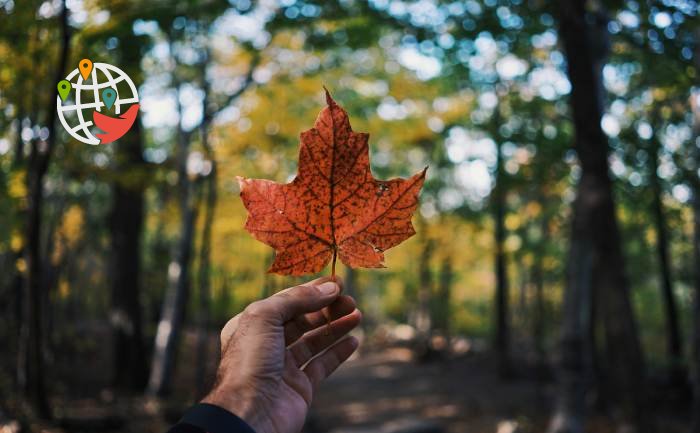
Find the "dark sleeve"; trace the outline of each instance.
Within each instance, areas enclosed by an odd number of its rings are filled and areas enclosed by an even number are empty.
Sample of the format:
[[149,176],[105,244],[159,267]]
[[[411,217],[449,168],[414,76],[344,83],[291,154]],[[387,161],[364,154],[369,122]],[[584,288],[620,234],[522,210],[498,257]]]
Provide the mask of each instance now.
[[206,403],[199,403],[188,410],[180,421],[167,432],[170,433],[256,433],[253,429],[241,419],[232,413],[220,407]]

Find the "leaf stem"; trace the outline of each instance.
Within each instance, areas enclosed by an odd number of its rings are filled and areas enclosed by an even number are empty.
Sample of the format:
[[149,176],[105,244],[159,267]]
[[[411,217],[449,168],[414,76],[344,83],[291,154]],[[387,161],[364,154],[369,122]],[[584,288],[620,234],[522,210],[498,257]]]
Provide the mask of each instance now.
[[[331,273],[331,279],[336,282],[336,268],[337,252],[337,248],[334,244],[333,249],[333,253]],[[325,335],[328,336],[332,334],[331,317],[327,312],[325,308],[322,313],[326,319],[326,326]]]
[[331,274],[331,279],[335,281],[336,277],[336,267],[337,251],[337,247],[334,246],[333,251],[332,265]]

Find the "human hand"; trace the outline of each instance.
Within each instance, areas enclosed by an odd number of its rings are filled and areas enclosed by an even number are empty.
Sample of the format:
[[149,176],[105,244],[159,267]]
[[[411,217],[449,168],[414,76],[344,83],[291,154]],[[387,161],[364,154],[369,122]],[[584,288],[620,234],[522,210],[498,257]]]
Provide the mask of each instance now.
[[[203,401],[226,409],[243,419],[258,433],[297,433],[301,430],[314,393],[322,381],[327,377],[357,349],[358,341],[354,337],[342,338],[360,323],[361,314],[351,297],[340,295],[341,287],[329,278],[325,277],[280,292],[266,299],[252,303],[241,313],[231,319],[221,331],[221,359],[214,388]],[[332,324],[327,327],[328,317]]]

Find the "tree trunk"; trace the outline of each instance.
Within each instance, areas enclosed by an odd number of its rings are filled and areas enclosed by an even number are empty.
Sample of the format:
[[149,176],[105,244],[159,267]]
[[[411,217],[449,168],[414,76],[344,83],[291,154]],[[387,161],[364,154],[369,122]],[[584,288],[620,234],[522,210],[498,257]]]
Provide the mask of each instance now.
[[[168,392],[172,374],[174,370],[179,339],[184,320],[189,290],[189,268],[191,259],[198,204],[193,182],[187,177],[187,160],[189,155],[191,134],[184,131],[182,126],[183,110],[178,96],[177,109],[179,117],[177,158],[178,172],[179,208],[181,215],[181,238],[178,244],[176,258],[170,265],[168,271],[169,282],[166,292],[156,336],[154,353],[147,391],[149,395],[165,396]],[[203,117],[199,127],[207,128],[216,114],[234,102],[250,86],[254,83],[253,72],[260,58],[256,53],[241,87],[227,96],[223,104],[215,106],[209,102],[209,91],[206,73],[201,74],[206,97],[203,105]],[[202,136],[204,146],[208,146],[208,134]],[[206,59],[202,65],[204,69],[210,56],[207,48]],[[180,90],[180,84],[176,77],[174,88]],[[216,168],[212,157],[212,171]],[[209,297],[207,281],[206,297]],[[172,57],[173,49],[171,42],[170,51]],[[217,188],[214,182],[213,189]]]
[[63,78],[69,54],[70,37],[68,23],[69,12],[63,0],[59,21],[60,27],[59,52],[53,81],[47,84],[53,89],[50,93],[53,97],[48,100],[46,126],[50,132],[46,143],[39,143],[36,138],[32,140],[27,172],[27,183],[28,197],[25,234],[25,247],[24,251],[26,264],[25,295],[23,319],[20,335],[20,349],[19,362],[25,364],[17,370],[24,373],[24,392],[33,408],[41,418],[50,418],[51,414],[44,377],[45,371],[44,362],[43,313],[42,304],[43,300],[42,287],[43,282],[41,248],[40,242],[42,229],[43,182],[56,141],[56,101],[58,94],[55,84]]
[[[585,385],[589,368],[584,365],[590,361],[590,348],[585,344],[587,327],[581,325],[590,312],[589,301],[594,286],[599,297],[600,315],[604,324],[608,364],[615,394],[611,400],[617,402],[622,425],[632,425],[640,432],[654,431],[646,409],[644,365],[629,293],[615,212],[611,181],[608,170],[608,142],[600,126],[603,107],[601,69],[605,54],[598,50],[605,46],[607,21],[601,12],[596,15],[587,14],[585,0],[567,0],[560,3],[560,33],[567,58],[567,70],[572,89],[570,101],[572,107],[575,130],[575,145],[582,171],[575,205],[568,278],[565,297],[562,356],[562,406],[550,431],[563,432],[580,432],[583,428]],[[589,24],[587,18],[595,18],[595,24]]]
[[24,161],[24,142],[22,139],[22,124],[25,117],[25,111],[24,106],[25,102],[23,97],[21,97],[19,103],[17,110],[17,128],[15,140],[13,145],[14,149],[12,161],[11,166],[11,170],[15,170],[19,168]]
[[[203,396],[209,386],[206,382],[207,353],[207,340],[210,318],[210,297],[211,277],[211,248],[212,228],[217,199],[217,167],[216,160],[209,141],[208,129],[210,124],[210,119],[207,115],[200,126],[201,143],[207,158],[211,163],[211,171],[205,179],[206,194],[205,209],[199,259],[199,326],[197,346],[197,384],[199,396]],[[209,87],[205,82],[203,106],[207,107],[208,103]],[[206,81],[206,66],[204,66],[203,77]]]
[[[693,383],[693,394],[694,398],[692,407],[693,419],[692,433],[700,433],[700,188],[696,185],[694,192],[693,205],[694,221],[693,249],[695,266],[693,316],[693,349],[692,358],[694,366]],[[700,167],[700,155],[697,155],[696,160]],[[700,133],[695,135],[700,138]]]
[[493,193],[493,203],[495,234],[494,242],[495,252],[494,258],[496,283],[495,300],[495,311],[494,344],[498,360],[499,375],[503,378],[507,378],[511,376],[510,347],[509,312],[509,288],[505,250],[504,246],[506,234],[504,221],[505,217],[505,196],[502,149],[499,142],[497,148],[496,171],[496,183]]
[[587,388],[591,378],[591,361],[588,334],[592,295],[591,281],[593,246],[590,241],[582,210],[584,193],[584,184],[580,184],[577,198],[574,204],[574,211],[570,249],[567,268],[567,277],[563,303],[562,315],[561,356],[559,378],[561,387],[557,409],[549,427],[549,433],[584,433],[586,407],[585,404]]
[[38,165],[37,159],[41,158],[34,143],[30,156],[30,163],[27,175],[29,198],[27,207],[25,260],[26,264],[25,296],[22,327],[20,337],[20,362],[25,364],[22,369],[24,373],[23,379],[26,393],[32,406],[42,418],[50,418],[51,414],[46,393],[44,378],[43,316],[42,273],[40,248],[41,214],[43,203],[43,182],[44,174]]
[[140,123],[136,122],[133,128],[117,145],[117,169],[125,174],[113,184],[113,202],[110,219],[112,251],[111,260],[111,306],[110,319],[113,335],[113,358],[114,362],[113,381],[115,386],[137,391],[142,390],[146,384],[148,371],[142,330],[143,326],[140,299],[141,286],[140,275],[141,236],[143,223],[143,185],[142,180],[145,168],[142,156],[143,146],[143,136]]
[[417,338],[415,350],[419,358],[426,359],[431,353],[430,340],[433,326],[430,308],[430,301],[432,290],[432,274],[430,268],[430,262],[434,248],[434,242],[423,235],[423,244],[418,265],[418,280],[417,299],[418,303],[415,321],[416,333]]
[[[694,217],[693,234],[694,290],[693,315],[692,346],[691,363],[693,367],[692,383],[693,391],[693,402],[691,410],[693,417],[691,433],[700,433],[700,181],[696,176],[697,171],[700,167],[700,148],[697,144],[700,137],[700,94],[696,93],[691,96],[691,106],[694,115],[693,128],[693,139],[690,143],[693,154],[695,170],[690,172],[691,184],[693,191],[693,213]],[[698,68],[700,66],[700,58],[696,56]],[[700,45],[696,55],[700,56]],[[697,34],[700,38],[700,29]]]
[[211,292],[211,280],[210,276],[211,268],[211,242],[213,218],[216,204],[216,180],[213,170],[209,178],[206,179],[206,203],[199,258],[198,281],[199,297],[197,352],[196,380],[199,397],[203,397],[207,390],[208,386],[206,374],[207,370],[208,354],[207,346],[209,325],[210,321],[210,304],[209,300]]
[[[112,207],[109,219],[110,238],[112,249],[110,256],[111,288],[110,322],[112,327],[113,343],[112,341],[114,367],[112,380],[115,387],[140,392],[144,390],[148,379],[148,364],[146,343],[143,336],[145,325],[143,302],[142,247],[142,240],[144,221],[144,192],[150,177],[149,168],[143,158],[145,138],[142,124],[137,120],[128,134],[114,145],[115,151],[113,168],[119,174],[112,183]],[[142,72],[140,66],[142,55],[141,41],[131,38],[130,25],[109,34],[120,39],[118,55],[126,68],[126,72],[134,79],[141,78]]]
[[438,288],[437,299],[439,303],[438,317],[436,319],[436,325],[442,332],[447,342],[446,350],[449,354],[451,350],[450,341],[451,309],[451,299],[452,285],[454,278],[452,259],[450,255],[445,255],[442,260],[438,284]]
[[649,156],[651,191],[653,195],[652,206],[655,227],[657,235],[657,243],[656,247],[659,263],[661,289],[666,325],[668,362],[669,366],[669,379],[672,384],[681,385],[686,380],[682,363],[682,337],[679,325],[679,321],[677,303],[673,292],[666,220],[663,208],[661,187],[657,172],[658,166],[659,150],[660,146],[655,136]]
[[534,305],[532,329],[535,354],[536,358],[536,369],[537,393],[538,403],[543,403],[544,398],[543,389],[546,364],[545,340],[545,317],[544,282],[544,259],[546,252],[549,235],[549,219],[545,209],[547,199],[542,193],[539,202],[541,207],[540,226],[540,237],[534,253],[534,258],[531,273],[531,279],[534,290]]
[[178,107],[179,119],[177,145],[179,208],[181,219],[180,239],[177,246],[175,260],[170,263],[168,270],[168,281],[160,319],[156,334],[154,352],[147,391],[148,395],[164,396],[169,393],[176,361],[189,293],[190,281],[190,267],[197,209],[195,197],[192,190],[194,186],[188,177],[187,168],[187,162],[190,146],[190,136],[182,128],[182,109],[178,97]]

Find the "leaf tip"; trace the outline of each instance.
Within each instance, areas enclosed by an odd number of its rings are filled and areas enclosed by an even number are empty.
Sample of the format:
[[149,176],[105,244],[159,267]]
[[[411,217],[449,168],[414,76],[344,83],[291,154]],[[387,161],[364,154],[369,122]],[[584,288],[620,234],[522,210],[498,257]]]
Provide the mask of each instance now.
[[331,96],[329,91],[328,90],[324,84],[323,87],[323,88],[325,92],[326,101],[328,106],[334,105],[335,103],[335,102]]

